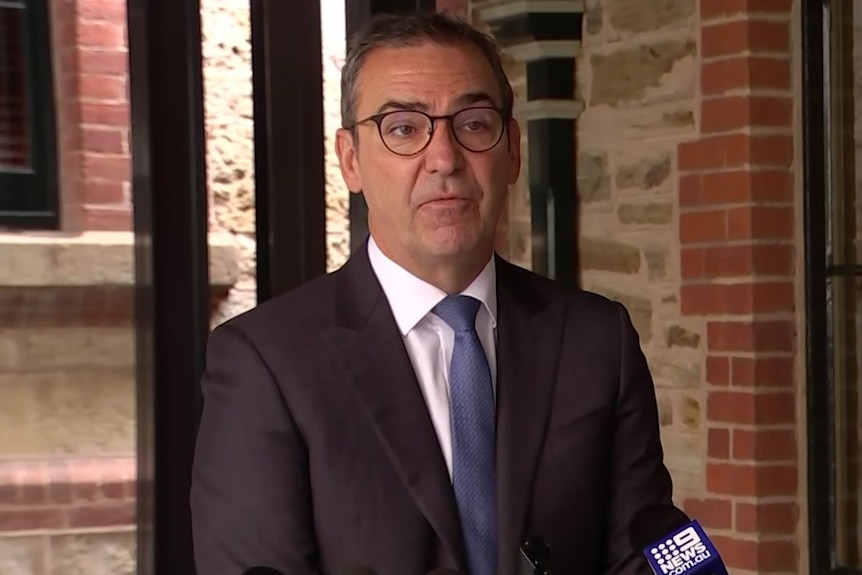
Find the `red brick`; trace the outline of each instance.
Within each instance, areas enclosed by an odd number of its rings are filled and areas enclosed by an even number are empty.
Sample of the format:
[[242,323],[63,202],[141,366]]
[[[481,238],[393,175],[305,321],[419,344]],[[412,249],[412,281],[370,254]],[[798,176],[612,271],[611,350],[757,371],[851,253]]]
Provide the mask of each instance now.
[[86,125],[94,125],[109,126],[121,128],[128,128],[130,123],[128,104],[92,103],[83,103],[81,106],[81,122]]
[[769,496],[797,496],[798,478],[798,469],[793,465],[783,465],[759,466],[748,464],[735,464],[719,462],[707,462],[707,491],[714,494],[750,497]]
[[713,385],[725,386],[729,385],[730,375],[730,365],[729,358],[722,356],[709,355],[706,359],[706,382]]
[[794,249],[792,245],[772,244],[754,244],[752,245],[737,245],[708,247],[703,250],[704,277],[713,278],[751,276],[792,276],[794,272]]
[[124,186],[122,182],[110,181],[87,181],[84,186],[84,195],[86,204],[117,204],[124,203],[126,200],[124,193]]
[[682,247],[681,252],[681,275],[683,279],[689,279],[702,278],[704,275],[704,248],[699,248]]
[[92,231],[128,231],[132,229],[132,213],[130,207],[116,208],[107,208],[91,207],[87,206],[84,211],[84,229]]
[[61,509],[57,508],[13,508],[9,509],[0,509],[0,532],[22,531],[52,529],[59,529],[65,527],[65,518]]
[[125,31],[122,25],[113,23],[103,22],[82,21],[78,23],[77,35],[78,45],[82,47],[107,48],[119,49],[125,47]]
[[73,507],[67,510],[69,528],[78,528],[118,526],[134,525],[136,516],[135,509],[135,503],[131,501],[125,501]]
[[704,137],[697,141],[681,143],[678,147],[678,164],[681,172],[690,172],[726,168],[738,168],[750,165],[764,168],[769,167],[789,168],[793,160],[792,136],[788,135],[752,135],[741,133],[731,133]]
[[682,213],[679,218],[680,239],[681,243],[687,244],[722,241],[727,240],[727,212],[722,210],[703,211]]
[[787,54],[790,49],[790,22],[781,21],[744,20],[745,19],[728,22],[703,26],[701,30],[701,56],[705,59],[739,54],[744,52],[761,53],[776,53]]
[[771,388],[777,387],[784,388],[793,388],[795,384],[794,374],[795,368],[793,355],[780,357],[734,357],[731,361],[732,385],[742,387]]
[[793,4],[792,0],[701,0],[700,5],[700,11],[702,19],[710,19],[738,15],[742,14],[748,16],[761,13],[766,14],[790,14],[792,9]]
[[740,95],[715,98],[707,98],[702,102],[701,129],[703,133],[733,131],[748,127],[781,127],[788,128],[792,127],[793,111],[793,102],[791,98],[785,98],[770,96],[747,96]]
[[760,170],[738,169],[698,174],[685,174],[680,179],[680,204],[681,208],[690,207],[713,206],[733,204],[765,202],[774,203],[791,203],[794,197],[793,176],[789,170]]
[[757,313],[792,312],[795,306],[795,296],[794,285],[789,282],[761,282],[757,283],[740,283],[728,284],[710,283],[684,284],[680,289],[681,314],[688,315],[733,314],[735,315]]
[[128,54],[125,52],[82,49],[79,53],[78,68],[81,72],[86,73],[114,75],[124,75],[128,73]]
[[83,149],[89,152],[113,154],[120,154],[124,152],[124,145],[125,135],[119,130],[112,128],[105,129],[101,128],[83,127],[81,133],[81,140]]
[[793,207],[773,206],[761,206],[736,207],[727,209],[727,224],[728,238],[732,240],[743,239],[749,239],[762,240],[766,239],[793,240],[795,236],[795,216]]
[[724,562],[731,572],[738,570],[745,570],[763,573],[776,571],[798,573],[798,565],[799,549],[793,539],[760,541],[736,539],[718,535],[711,538]]
[[0,485],[0,506],[5,505],[9,505],[17,503],[19,498],[18,491],[18,483],[5,483]]
[[119,77],[106,75],[86,74],[82,74],[78,80],[79,94],[82,100],[99,101],[111,101],[116,102],[126,100],[126,79]]
[[744,461],[794,461],[798,459],[796,433],[795,429],[760,429],[756,430],[742,429],[734,429],[732,439],[732,456],[735,460]]
[[83,20],[104,21],[116,24],[124,24],[126,17],[126,2],[119,0],[77,0],[76,4],[79,18]]
[[779,90],[788,90],[792,89],[791,60],[785,57],[768,57],[751,55],[706,62],[701,66],[701,90],[704,96],[718,95],[734,90],[749,89],[756,93],[758,89]]
[[82,155],[82,161],[83,175],[85,179],[98,179],[102,180],[124,182],[129,181],[131,174],[131,166],[129,157],[119,156],[100,156],[86,153]]
[[708,396],[706,413],[709,420],[715,422],[754,425],[790,424],[796,422],[796,399],[793,392],[784,392],[756,393],[732,391],[710,391]]
[[721,428],[711,428],[708,430],[707,445],[707,454],[710,458],[726,460],[730,458],[730,430]]
[[706,498],[708,499],[686,499],[683,503],[683,509],[685,513],[691,517],[696,519],[707,529],[723,530],[732,528],[733,505],[730,501],[722,499]]
[[732,351],[791,352],[795,351],[795,342],[796,326],[793,320],[767,320],[752,322],[716,321],[707,323],[707,338],[708,348],[712,351]]
[[790,535],[795,534],[799,517],[799,510],[797,504],[788,502],[784,503],[759,503],[755,504],[743,502],[738,502],[735,507],[735,529],[743,533],[758,533],[766,535]]

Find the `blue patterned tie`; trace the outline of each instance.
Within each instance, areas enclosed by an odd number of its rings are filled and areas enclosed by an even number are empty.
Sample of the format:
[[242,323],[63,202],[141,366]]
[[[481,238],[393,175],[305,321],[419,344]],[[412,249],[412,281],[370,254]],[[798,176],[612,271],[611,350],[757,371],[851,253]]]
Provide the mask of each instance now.
[[453,485],[466,545],[471,575],[496,575],[496,536],[495,403],[488,361],[475,329],[475,319],[481,302],[469,296],[450,296],[434,307],[433,312],[445,321],[456,333],[449,374],[453,464]]

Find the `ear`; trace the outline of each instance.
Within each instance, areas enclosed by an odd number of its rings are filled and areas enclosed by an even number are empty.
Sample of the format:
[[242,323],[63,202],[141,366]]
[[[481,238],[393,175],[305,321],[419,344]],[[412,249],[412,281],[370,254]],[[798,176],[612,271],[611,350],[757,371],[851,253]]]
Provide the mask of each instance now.
[[519,178],[521,166],[521,131],[517,121],[513,117],[509,122],[508,131],[508,151],[510,158],[510,163],[509,184],[514,185]]
[[346,185],[349,191],[353,193],[360,193],[362,189],[361,178],[359,167],[358,151],[354,137],[351,131],[343,128],[339,128],[336,133],[335,146],[335,151],[338,158],[341,172]]

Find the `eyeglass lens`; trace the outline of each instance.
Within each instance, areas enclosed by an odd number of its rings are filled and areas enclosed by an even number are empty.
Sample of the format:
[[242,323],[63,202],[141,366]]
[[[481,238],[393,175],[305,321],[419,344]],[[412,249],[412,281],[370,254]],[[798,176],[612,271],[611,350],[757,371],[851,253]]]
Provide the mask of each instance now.
[[[432,120],[423,113],[415,111],[398,111],[387,115],[380,121],[380,131],[384,144],[396,154],[409,155],[417,153],[423,149],[431,138]],[[473,152],[485,151],[495,146],[499,140],[503,127],[501,115],[496,110],[488,108],[470,108],[458,112],[451,120],[451,130],[460,145]]]

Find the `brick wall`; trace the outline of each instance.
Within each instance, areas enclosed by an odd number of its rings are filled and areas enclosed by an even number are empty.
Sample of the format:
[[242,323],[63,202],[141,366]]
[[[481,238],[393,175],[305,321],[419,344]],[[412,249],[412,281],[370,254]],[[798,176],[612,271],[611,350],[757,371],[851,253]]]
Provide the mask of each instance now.
[[122,0],[75,0],[53,3],[54,49],[55,76],[57,85],[58,149],[60,156],[60,192],[63,229],[68,231],[87,230],[131,230],[128,77],[126,29],[126,3]]
[[717,534],[721,551],[732,568],[761,572],[797,572],[803,565],[800,514],[802,468],[798,442],[805,432],[800,423],[796,356],[801,344],[797,335],[799,279],[796,272],[797,198],[795,181],[798,177],[793,130],[796,105],[793,78],[793,1],[752,2],[701,1],[700,45],[700,137],[678,147],[681,261],[681,313],[706,319],[706,389],[707,479],[704,499],[686,501]]
[[[674,478],[676,503],[708,527],[733,573],[795,573],[807,571],[803,450],[800,343],[799,336],[802,287],[794,239],[801,235],[799,150],[792,131],[799,115],[797,4],[792,0],[669,0],[657,4],[635,0],[586,0],[582,48],[577,63],[577,90],[585,108],[579,120],[577,170],[581,217],[580,248],[583,286],[623,302],[632,315],[656,383],[666,460]],[[438,7],[473,15],[486,1],[438,0]],[[525,203],[510,202],[507,221],[530,221]],[[517,244],[524,233],[508,226],[503,246]],[[523,88],[523,71],[513,69],[513,83]]]

